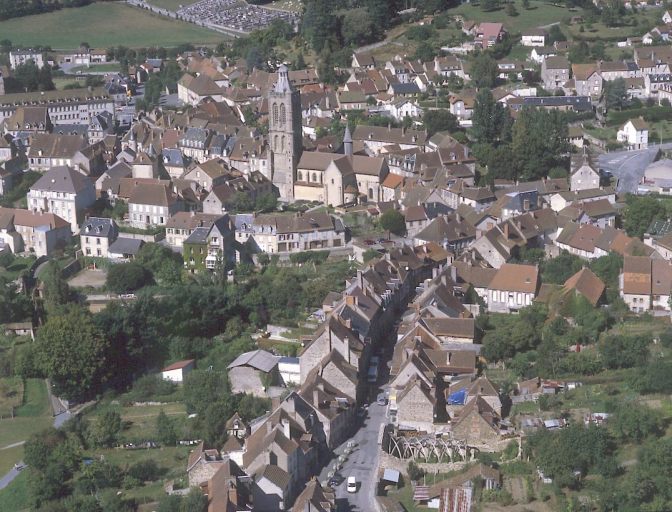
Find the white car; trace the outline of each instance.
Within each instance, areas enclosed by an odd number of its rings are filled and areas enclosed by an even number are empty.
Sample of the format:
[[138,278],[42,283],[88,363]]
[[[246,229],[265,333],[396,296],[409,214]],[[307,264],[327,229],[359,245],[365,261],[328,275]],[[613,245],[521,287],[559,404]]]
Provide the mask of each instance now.
[[349,476],[347,480],[347,492],[352,493],[358,492],[357,491],[357,482],[355,477],[353,476]]

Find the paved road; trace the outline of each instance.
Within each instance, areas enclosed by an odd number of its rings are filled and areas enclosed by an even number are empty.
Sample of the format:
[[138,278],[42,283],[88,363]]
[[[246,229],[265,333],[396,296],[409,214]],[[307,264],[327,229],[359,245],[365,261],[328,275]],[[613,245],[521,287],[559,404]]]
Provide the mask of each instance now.
[[610,172],[618,179],[617,191],[624,193],[626,192],[635,193],[639,183],[644,174],[646,167],[653,162],[659,150],[664,149],[672,149],[672,143],[668,143],[660,145],[654,145],[644,150],[611,152],[600,155],[599,160],[599,168]]
[[[375,512],[377,508],[374,496],[377,477],[376,471],[378,466],[379,448],[377,441],[380,427],[385,418],[387,408],[378,405],[374,402],[368,409],[367,416],[363,421],[363,425],[351,439],[357,444],[348,457],[338,474],[343,481],[336,488],[337,512]],[[355,476],[358,484],[358,491],[354,493],[349,493],[345,490],[348,476]],[[325,469],[319,481],[327,481],[327,471],[332,470],[333,460]],[[337,455],[344,454],[345,444],[335,450]]]

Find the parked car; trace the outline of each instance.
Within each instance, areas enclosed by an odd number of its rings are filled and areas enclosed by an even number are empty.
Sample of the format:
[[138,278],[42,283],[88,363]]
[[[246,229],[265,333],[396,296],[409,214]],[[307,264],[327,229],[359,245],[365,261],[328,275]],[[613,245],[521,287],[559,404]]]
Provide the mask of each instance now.
[[357,484],[356,477],[352,476],[349,476],[347,480],[347,492],[352,493],[353,493],[357,492]]

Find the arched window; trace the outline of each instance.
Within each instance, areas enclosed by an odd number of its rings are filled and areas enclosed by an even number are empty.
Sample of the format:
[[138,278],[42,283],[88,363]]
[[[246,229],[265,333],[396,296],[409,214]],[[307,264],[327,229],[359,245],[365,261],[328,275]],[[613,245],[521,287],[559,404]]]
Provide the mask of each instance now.
[[301,171],[297,171],[297,179],[298,181],[302,181],[302,173]]
[[286,122],[286,111],[285,106],[286,105],[282,104],[280,106],[280,122],[283,126]]
[[317,177],[316,173],[313,173],[312,176],[312,180],[313,182],[317,182]]
[[281,142],[281,151],[285,151],[285,137],[286,136],[282,135]]
[[374,196],[373,190],[374,189],[370,188],[369,187],[368,194],[369,199],[373,199],[373,194]]
[[273,124],[276,125],[277,125],[278,121],[278,105],[274,103],[272,108],[273,114]]
[[278,143],[279,139],[278,135],[275,135],[274,137],[273,150],[277,152],[279,150]]

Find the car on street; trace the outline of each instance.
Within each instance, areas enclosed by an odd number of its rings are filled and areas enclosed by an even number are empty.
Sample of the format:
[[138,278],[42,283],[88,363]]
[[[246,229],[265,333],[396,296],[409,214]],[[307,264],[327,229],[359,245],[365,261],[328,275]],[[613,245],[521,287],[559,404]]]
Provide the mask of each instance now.
[[381,406],[383,406],[387,405],[388,401],[387,397],[386,397],[383,395],[379,395],[377,398],[377,404]]
[[352,493],[356,493],[357,491],[357,484],[356,477],[354,476],[349,476],[347,480],[347,492]]

